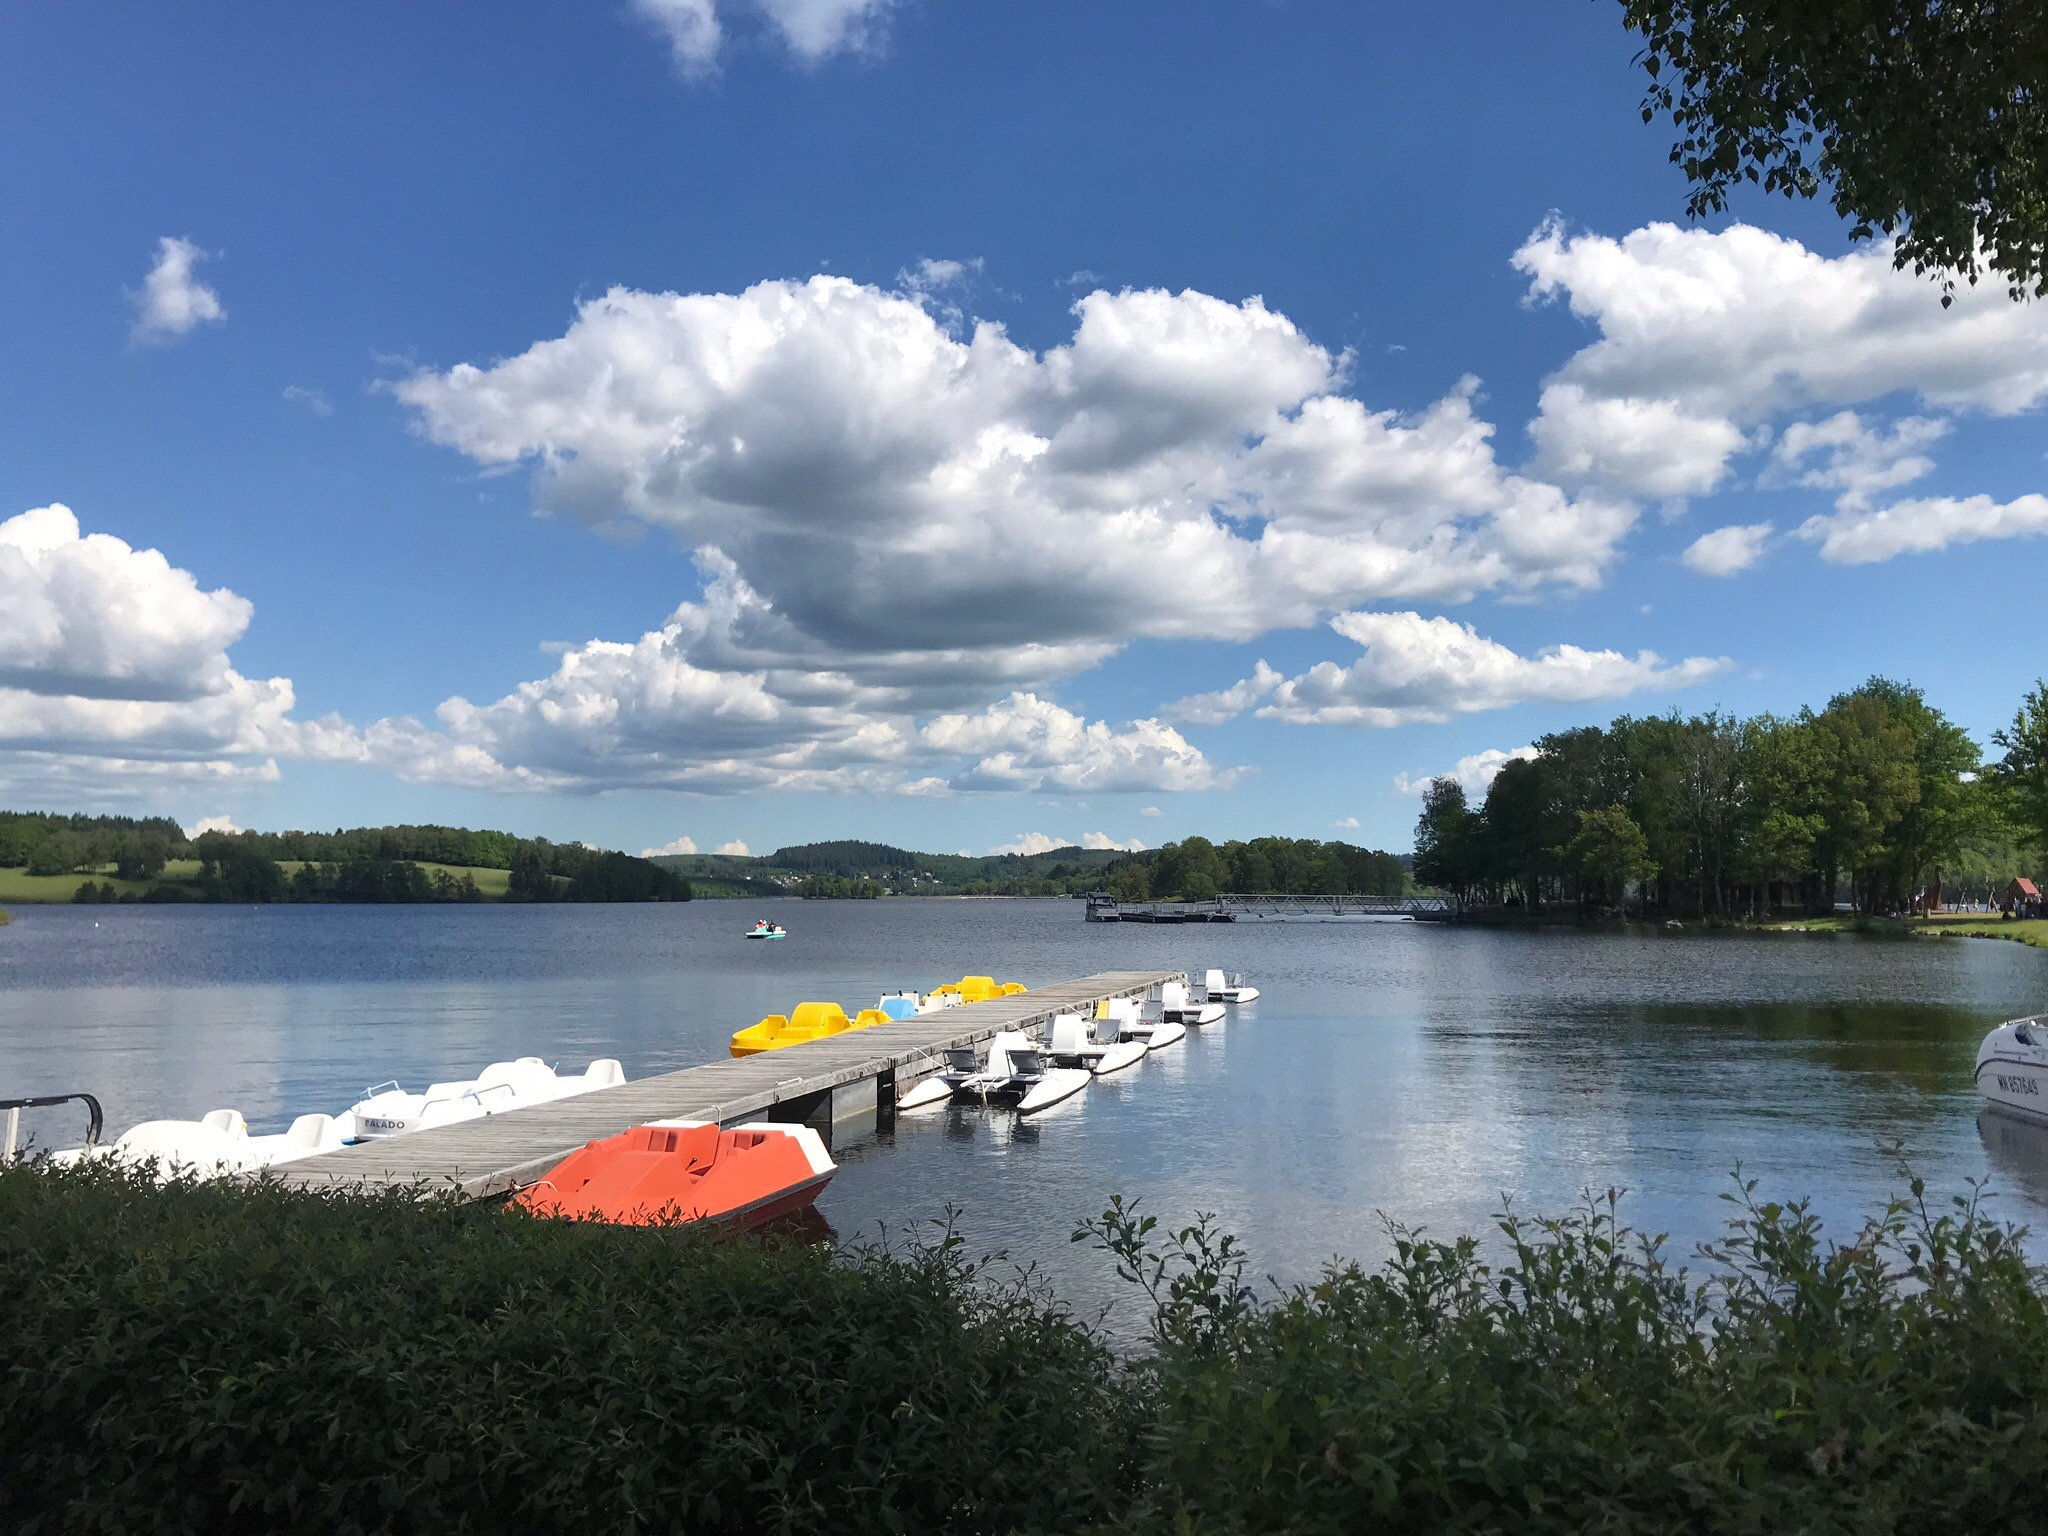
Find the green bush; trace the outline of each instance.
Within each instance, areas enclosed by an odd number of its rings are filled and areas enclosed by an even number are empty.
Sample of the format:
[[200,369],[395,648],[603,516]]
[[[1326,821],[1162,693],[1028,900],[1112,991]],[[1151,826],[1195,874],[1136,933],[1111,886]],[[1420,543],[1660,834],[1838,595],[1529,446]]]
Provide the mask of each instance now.
[[99,1168],[66,1175],[0,1169],[0,1528],[12,1532],[957,1531],[1512,1533],[2039,1532],[2048,1526],[2048,1308],[2015,1231],[1984,1219],[1971,1198],[1937,1214],[1914,1192],[1833,1247],[1806,1206],[1766,1204],[1741,1185],[1728,1236],[1688,1272],[1620,1223],[1612,1195],[1556,1220],[1502,1219],[1502,1256],[1400,1232],[1382,1269],[1335,1265],[1316,1284],[1263,1296],[1244,1284],[1244,1252],[1206,1220],[1170,1236],[1121,1201],[1084,1230],[1153,1301],[1150,1347],[1120,1354],[1038,1292],[996,1284],[948,1239],[893,1255],[548,1222],[440,1201],[148,1183]]
[[1124,1457],[1115,1360],[1089,1333],[1021,1290],[980,1283],[949,1241],[892,1256],[708,1239],[693,1232],[560,1223],[400,1196],[310,1196],[269,1188],[151,1184],[103,1167],[77,1173],[0,1170],[0,1304],[7,1369],[0,1381],[0,1529],[12,1532],[717,1532],[1071,1529],[1098,1511]]
[[1470,1238],[1441,1244],[1396,1231],[1394,1257],[1379,1273],[1333,1265],[1320,1282],[1261,1305],[1242,1282],[1243,1254],[1204,1222],[1159,1245],[1150,1221],[1119,1203],[1087,1229],[1155,1299],[1154,1354],[1137,1367],[1136,1395],[1148,1405],[1140,1493],[1121,1525],[1129,1531],[1314,1532],[2031,1532],[2048,1530],[2048,1331],[2041,1272],[2028,1266],[2015,1231],[1984,1219],[1973,1197],[1936,1216],[1917,1183],[1843,1247],[1827,1245],[1808,1206],[1761,1203],[1745,1183],[1726,1241],[1706,1251],[1707,1273],[1689,1274],[1617,1220],[1613,1194],[1561,1220],[1502,1219],[1509,1259],[1491,1265]]

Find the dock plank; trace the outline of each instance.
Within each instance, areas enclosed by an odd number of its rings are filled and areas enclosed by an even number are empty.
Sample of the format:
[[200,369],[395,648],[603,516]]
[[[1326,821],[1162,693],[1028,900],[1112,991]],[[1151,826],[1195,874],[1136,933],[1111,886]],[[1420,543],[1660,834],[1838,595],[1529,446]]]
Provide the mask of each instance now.
[[775,1107],[895,1071],[900,1080],[929,1070],[951,1048],[981,1042],[1002,1029],[1029,1028],[1062,1012],[1087,1011],[1103,999],[1143,995],[1151,986],[1183,976],[1178,972],[1117,972],[1044,986],[1022,995],[969,1004],[742,1058],[728,1058],[549,1103],[349,1147],[284,1165],[271,1175],[287,1185],[313,1189],[346,1187],[451,1189],[480,1200],[530,1185],[581,1145],[651,1121],[684,1118],[728,1124],[761,1116]]

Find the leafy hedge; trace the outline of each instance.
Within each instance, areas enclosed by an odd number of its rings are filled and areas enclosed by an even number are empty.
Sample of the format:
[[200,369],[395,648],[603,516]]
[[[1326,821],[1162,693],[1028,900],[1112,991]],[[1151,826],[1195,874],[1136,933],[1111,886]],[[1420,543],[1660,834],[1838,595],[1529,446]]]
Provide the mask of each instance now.
[[71,1176],[0,1170],[0,1529],[30,1532],[325,1531],[1926,1532],[2048,1531],[2048,1307],[2014,1232],[1985,1220],[1971,1201],[1932,1212],[1917,1187],[1841,1246],[1828,1245],[1806,1206],[1762,1203],[1743,1185],[1727,1239],[1689,1273],[1619,1222],[1611,1196],[1554,1221],[1504,1217],[1498,1261],[1469,1238],[1443,1244],[1396,1232],[1394,1257],[1377,1272],[1336,1265],[1313,1287],[1255,1295],[1235,1242],[1205,1223],[1168,1236],[1121,1202],[1083,1230],[1153,1302],[1151,1348],[1121,1354],[1037,1292],[994,1284],[947,1241],[889,1256],[559,1224],[434,1202],[149,1184],[97,1169]]

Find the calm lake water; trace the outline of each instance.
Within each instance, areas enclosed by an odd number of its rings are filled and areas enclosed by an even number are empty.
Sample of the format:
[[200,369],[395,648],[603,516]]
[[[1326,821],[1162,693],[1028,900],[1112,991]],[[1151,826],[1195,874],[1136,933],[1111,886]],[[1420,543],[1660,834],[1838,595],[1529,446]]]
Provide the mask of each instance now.
[[[1413,924],[1278,922],[1192,927],[1086,925],[1078,902],[908,901],[583,907],[21,909],[0,933],[0,1092],[95,1091],[114,1133],[140,1119],[239,1106],[255,1129],[278,1128],[296,1112],[343,1109],[372,1081],[466,1077],[491,1059],[533,1053],[578,1069],[593,1056],[618,1056],[634,1078],[722,1056],[731,1030],[811,997],[869,1006],[880,992],[982,972],[1035,984],[1122,968],[1242,968],[1263,989],[1260,1001],[1026,1125],[998,1112],[943,1110],[901,1118],[893,1135],[837,1150],[843,1165],[820,1208],[843,1239],[958,1212],[968,1245],[1039,1264],[1066,1298],[1093,1306],[1116,1289],[1105,1262],[1068,1238],[1114,1191],[1137,1195],[1166,1220],[1212,1210],[1245,1240],[1260,1272],[1305,1279],[1335,1253],[1373,1260],[1386,1251],[1381,1216],[1443,1236],[1485,1229],[1506,1193],[1524,1210],[1558,1211],[1588,1187],[1624,1186],[1637,1224],[1670,1233],[1681,1248],[1718,1234],[1737,1161],[1774,1196],[1811,1195],[1829,1220],[1847,1222],[1900,1186],[1892,1140],[1937,1192],[1988,1177],[1995,1211],[2048,1230],[2048,1135],[1980,1114],[1970,1077],[1976,1045],[1992,1023],[2048,1005],[2048,955],[2012,943],[1504,933]],[[740,938],[752,918],[772,912],[793,934],[774,946]]]

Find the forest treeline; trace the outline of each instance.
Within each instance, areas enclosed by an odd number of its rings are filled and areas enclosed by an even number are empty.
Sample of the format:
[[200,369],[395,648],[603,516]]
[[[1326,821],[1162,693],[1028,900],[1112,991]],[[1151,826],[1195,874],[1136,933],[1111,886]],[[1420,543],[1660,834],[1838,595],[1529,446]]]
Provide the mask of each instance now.
[[1341,894],[1400,896],[1412,888],[1408,871],[1399,855],[1338,842],[1268,837],[1218,844],[1196,835],[1118,860],[1108,871],[1104,887],[1120,900],[1208,900],[1223,892],[1255,894]]
[[[0,867],[21,867],[31,876],[83,875],[76,900],[387,903],[482,900],[471,868],[509,871],[505,901],[674,901],[691,899],[690,882],[670,869],[630,855],[488,831],[436,826],[398,826],[317,832],[243,833],[208,831],[192,839],[171,819],[0,812]],[[121,892],[111,881],[147,884],[143,892]],[[180,860],[197,868],[171,877],[168,868]]]
[[2038,861],[2048,830],[2048,688],[2037,685],[2009,728],[1993,735],[2005,755],[1987,764],[1974,740],[1908,684],[1875,678],[1797,715],[1631,717],[1540,737],[1533,756],[1505,764],[1476,807],[1455,779],[1431,781],[1418,824],[1413,868],[1418,881],[1476,902],[1528,907],[1567,902],[1589,910],[1635,907],[1697,916],[1831,910],[1842,892],[1860,913],[1906,913],[1941,881],[1948,894],[1985,895]]

